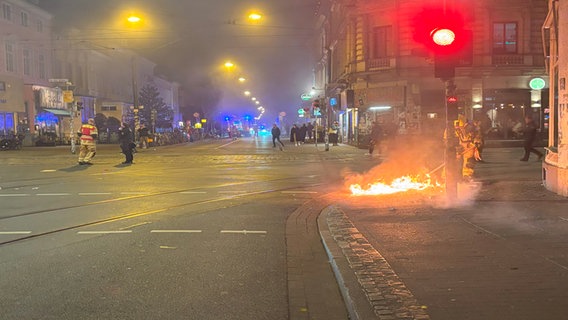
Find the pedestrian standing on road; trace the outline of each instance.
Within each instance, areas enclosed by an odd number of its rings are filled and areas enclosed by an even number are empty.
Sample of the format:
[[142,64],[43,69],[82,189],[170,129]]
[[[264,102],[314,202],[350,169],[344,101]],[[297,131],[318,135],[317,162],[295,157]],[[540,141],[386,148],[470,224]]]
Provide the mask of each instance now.
[[313,135],[314,126],[310,121],[307,125],[307,132],[308,140],[311,142]]
[[544,156],[544,154],[533,147],[534,142],[536,138],[537,132],[537,127],[535,122],[530,115],[525,115],[525,127],[523,132],[524,134],[524,148],[525,152],[523,158],[520,159],[520,161],[528,161],[531,153],[535,153],[538,157],[537,161],[541,161]]
[[305,140],[307,131],[307,127],[305,123],[299,128],[299,132],[298,137],[300,143],[303,144],[305,143]]
[[373,121],[372,124],[370,136],[369,147],[369,156],[370,154],[371,158],[376,147],[377,148],[379,149],[378,152],[380,156],[380,142],[382,138],[382,129],[377,122]]
[[118,133],[118,137],[122,153],[125,155],[125,161],[121,164],[133,164],[133,149],[135,145],[133,141],[132,132],[126,123],[122,123]]
[[93,118],[89,118],[87,122],[81,126],[77,134],[80,139],[80,143],[78,163],[80,165],[92,165],[91,159],[95,156],[96,152],[96,140],[98,137],[98,131]]
[[290,142],[294,143],[295,147],[299,145],[299,129],[296,124],[294,124],[291,129],[290,132]]
[[284,146],[280,139],[281,132],[279,126],[278,128],[277,124],[274,124],[271,131],[272,137],[273,146],[275,149],[276,145],[276,141],[278,141],[280,150],[282,151]]
[[143,124],[142,123],[138,131],[140,142],[140,147],[144,149],[146,149],[148,146],[149,134],[149,129]]

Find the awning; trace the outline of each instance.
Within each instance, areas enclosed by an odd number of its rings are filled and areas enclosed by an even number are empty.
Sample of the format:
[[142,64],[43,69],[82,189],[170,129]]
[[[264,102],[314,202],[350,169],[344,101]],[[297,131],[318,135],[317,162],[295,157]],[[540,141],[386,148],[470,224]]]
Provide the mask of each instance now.
[[71,116],[70,112],[67,110],[63,109],[59,109],[43,108],[43,110],[51,113],[57,116]]

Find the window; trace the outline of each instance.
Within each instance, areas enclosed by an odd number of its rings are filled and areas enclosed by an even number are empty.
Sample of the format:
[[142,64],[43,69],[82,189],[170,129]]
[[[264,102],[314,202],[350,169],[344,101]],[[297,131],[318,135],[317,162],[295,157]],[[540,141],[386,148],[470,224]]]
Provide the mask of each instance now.
[[11,7],[9,4],[5,3],[2,4],[2,9],[3,19],[11,21]]
[[31,62],[32,64],[31,55],[31,50],[29,49],[24,49],[23,52],[23,69],[24,75],[28,75],[27,76],[31,75]]
[[371,43],[370,58],[374,59],[381,58],[391,57],[393,54],[392,27],[393,26],[382,26],[373,28]]
[[13,44],[9,42],[5,44],[5,51],[6,67],[6,71],[11,72],[16,72],[14,45]]
[[25,12],[21,12],[21,25],[27,27],[29,25],[28,18],[28,14]]
[[46,70],[45,61],[45,57],[43,54],[39,54],[38,59],[38,70],[40,79],[46,79]]
[[0,91],[6,91],[6,83],[2,81],[0,81]]
[[115,111],[117,110],[117,106],[111,105],[113,106],[109,105],[104,105],[101,107],[101,111]]
[[498,54],[513,54],[517,53],[517,40],[518,36],[517,31],[517,22],[498,22],[493,24],[493,53]]
[[37,32],[42,33],[43,33],[43,24],[42,20],[38,20],[36,26],[36,28]]

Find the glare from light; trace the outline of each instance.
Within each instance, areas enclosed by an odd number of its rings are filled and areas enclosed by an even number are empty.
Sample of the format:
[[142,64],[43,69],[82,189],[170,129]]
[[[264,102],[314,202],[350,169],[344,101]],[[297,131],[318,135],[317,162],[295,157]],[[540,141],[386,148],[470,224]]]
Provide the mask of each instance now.
[[244,95],[246,96],[250,96],[251,94],[251,92],[247,90],[248,91],[244,91]]
[[258,99],[256,97],[252,97],[251,99],[252,101],[256,101]]
[[132,15],[127,18],[127,21],[132,23],[136,23],[141,21],[141,18],[137,16],[133,15]]
[[436,29],[431,32],[432,39],[436,44],[442,46],[446,46],[450,45],[454,42],[455,38],[455,34],[452,30],[448,29]]
[[224,66],[228,68],[230,68],[234,67],[234,64],[232,62],[228,61],[224,63]]
[[378,111],[383,110],[387,110],[391,109],[391,106],[372,106],[374,107],[370,107],[369,110]]
[[259,101],[255,101],[255,105],[256,103],[257,105],[261,103]]
[[238,80],[240,82],[245,82],[246,80],[247,79],[243,77],[239,77]]
[[250,14],[249,14],[248,18],[253,21],[257,21],[261,19],[262,19],[262,15],[260,13],[254,12]]

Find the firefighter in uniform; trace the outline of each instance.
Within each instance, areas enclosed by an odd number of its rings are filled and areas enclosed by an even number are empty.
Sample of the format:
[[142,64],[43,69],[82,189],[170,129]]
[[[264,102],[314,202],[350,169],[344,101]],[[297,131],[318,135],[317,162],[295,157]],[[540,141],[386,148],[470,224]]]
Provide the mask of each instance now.
[[478,142],[476,138],[475,131],[472,124],[469,124],[461,114],[456,122],[455,120],[455,133],[458,140],[457,155],[462,161],[462,178],[466,181],[471,181],[473,177],[475,165],[477,161],[481,160],[478,149]]
[[78,132],[78,135],[80,139],[80,144],[78,164],[81,165],[91,165],[91,159],[95,156],[96,152],[96,141],[98,134],[94,119],[93,118],[89,118],[87,123],[82,125]]

